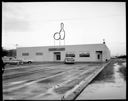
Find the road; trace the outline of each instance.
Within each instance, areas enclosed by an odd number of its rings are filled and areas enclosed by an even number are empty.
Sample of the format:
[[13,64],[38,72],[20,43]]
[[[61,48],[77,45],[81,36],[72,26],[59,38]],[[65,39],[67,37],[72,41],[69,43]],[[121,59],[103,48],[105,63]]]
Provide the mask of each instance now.
[[72,64],[54,63],[46,63],[44,64],[34,64],[22,66],[22,65],[13,67],[6,69],[3,75],[3,99],[29,99],[27,100],[36,99],[57,99],[61,99],[62,95],[63,95],[68,91],[75,87],[78,84],[84,79],[90,75],[95,71],[101,68],[104,64],[105,63],[80,63]]

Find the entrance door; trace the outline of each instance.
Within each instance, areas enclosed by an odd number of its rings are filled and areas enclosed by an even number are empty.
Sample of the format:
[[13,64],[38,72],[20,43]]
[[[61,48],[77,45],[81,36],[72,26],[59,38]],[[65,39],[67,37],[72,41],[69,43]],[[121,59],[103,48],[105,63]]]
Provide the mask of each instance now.
[[96,51],[96,53],[97,57],[96,57],[98,61],[102,61],[102,51]]
[[61,53],[59,52],[54,52],[54,60],[57,61],[61,60]]

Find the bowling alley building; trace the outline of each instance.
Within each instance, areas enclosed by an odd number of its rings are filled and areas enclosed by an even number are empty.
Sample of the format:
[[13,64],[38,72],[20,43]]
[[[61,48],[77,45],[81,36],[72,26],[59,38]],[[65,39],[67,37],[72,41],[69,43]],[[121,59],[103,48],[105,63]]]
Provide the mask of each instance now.
[[55,46],[50,46],[34,47],[17,47],[16,51],[17,53],[17,59],[25,60],[29,61],[30,59],[30,61],[41,62],[62,62],[66,59],[65,58],[70,56],[74,58],[76,62],[102,62],[106,61],[110,59],[110,51],[106,45],[107,44],[101,43],[99,44],[89,44],[75,45],[71,45]]

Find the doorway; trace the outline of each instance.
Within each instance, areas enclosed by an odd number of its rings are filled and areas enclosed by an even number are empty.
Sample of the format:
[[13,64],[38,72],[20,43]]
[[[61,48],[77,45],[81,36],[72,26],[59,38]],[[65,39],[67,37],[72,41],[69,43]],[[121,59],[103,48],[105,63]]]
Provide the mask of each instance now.
[[54,52],[54,60],[56,61],[60,61],[61,59],[61,53],[59,52]]
[[102,51],[96,51],[96,58],[98,61],[102,61]]

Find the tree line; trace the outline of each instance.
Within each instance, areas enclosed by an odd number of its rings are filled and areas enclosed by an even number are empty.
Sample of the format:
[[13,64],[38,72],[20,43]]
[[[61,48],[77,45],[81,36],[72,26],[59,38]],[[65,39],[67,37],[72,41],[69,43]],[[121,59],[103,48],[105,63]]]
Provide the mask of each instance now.
[[11,49],[9,50],[2,48],[2,58],[4,56],[15,57],[16,55],[16,49]]
[[116,56],[116,58],[126,58],[126,55],[119,55],[121,56]]

